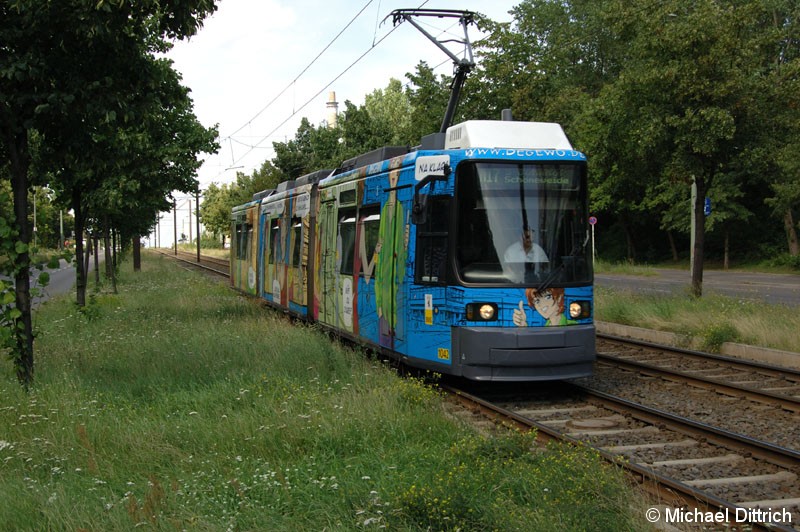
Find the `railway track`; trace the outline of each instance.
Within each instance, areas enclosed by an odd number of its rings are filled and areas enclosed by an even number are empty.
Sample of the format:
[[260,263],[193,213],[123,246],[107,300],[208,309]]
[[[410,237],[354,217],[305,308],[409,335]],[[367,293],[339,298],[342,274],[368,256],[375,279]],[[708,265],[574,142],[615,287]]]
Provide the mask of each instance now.
[[689,418],[800,451],[800,400],[797,389],[800,373],[795,370],[693,351],[689,351],[619,338],[598,337],[598,361],[594,377],[581,381],[591,388],[639,402]]
[[230,274],[230,264],[228,259],[223,259],[200,254],[200,259],[198,263],[198,257],[196,253],[183,252],[179,250],[177,254],[173,251],[168,251],[158,250],[162,255],[171,257],[186,265],[208,271],[227,278]]
[[712,524],[730,530],[792,530],[791,524],[800,522],[800,481],[800,453],[616,397],[581,386],[561,384],[558,391],[551,389],[544,395],[531,397],[527,394],[512,396],[498,392],[473,394],[457,388],[446,388],[451,394],[473,411],[527,428],[535,428],[540,439],[564,441],[593,447],[607,460],[620,465],[661,504],[653,509],[664,519],[670,511],[673,519],[686,519],[691,523],[698,523],[696,511],[705,516],[714,515]]
[[624,339],[599,335],[596,375],[534,395],[525,391],[512,398],[505,391],[474,395],[460,390],[451,390],[462,402],[493,417],[536,428],[540,437],[589,445],[597,449],[608,460],[622,465],[662,504],[652,509],[658,517],[687,518],[693,525],[700,522],[690,509],[716,516],[710,529],[746,530],[763,528],[789,531],[800,522],[800,417],[800,372],[753,362]]
[[678,379],[696,386],[711,389],[737,396],[743,396],[770,404],[776,404],[789,411],[800,412],[800,371],[761,363],[695,351],[658,345],[646,342],[598,334],[598,362],[654,376]]

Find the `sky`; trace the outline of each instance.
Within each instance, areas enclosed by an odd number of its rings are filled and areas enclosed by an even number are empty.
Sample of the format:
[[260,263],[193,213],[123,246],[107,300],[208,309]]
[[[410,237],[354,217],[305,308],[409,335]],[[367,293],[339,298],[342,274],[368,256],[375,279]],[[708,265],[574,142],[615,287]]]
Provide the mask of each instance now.
[[[190,90],[196,117],[207,128],[218,124],[220,152],[206,156],[198,174],[201,191],[213,182],[219,185],[234,182],[237,171],[249,174],[274,156],[271,142],[292,140],[303,116],[316,126],[328,118],[327,104],[330,92],[334,92],[341,112],[347,99],[355,105],[363,104],[365,95],[388,86],[391,77],[407,83],[406,73],[413,72],[420,60],[437,69],[435,73],[449,75],[454,71],[452,61],[423,34],[406,21],[394,27],[390,13],[396,9],[452,9],[480,12],[497,21],[511,21],[509,11],[522,0],[270,0],[221,0],[215,13],[205,21],[198,34],[187,40],[178,41],[167,54]],[[423,17],[416,20],[430,33],[439,38],[463,39],[463,31],[456,19]],[[172,244],[173,215],[165,213],[169,227],[162,225],[159,238],[162,248]],[[188,233],[189,222],[178,214],[178,233]],[[188,199],[177,193],[180,212],[182,200],[185,205],[185,217],[189,215]],[[470,41],[478,40],[480,33],[473,24],[469,29]],[[460,58],[463,54],[463,45],[447,45]]]

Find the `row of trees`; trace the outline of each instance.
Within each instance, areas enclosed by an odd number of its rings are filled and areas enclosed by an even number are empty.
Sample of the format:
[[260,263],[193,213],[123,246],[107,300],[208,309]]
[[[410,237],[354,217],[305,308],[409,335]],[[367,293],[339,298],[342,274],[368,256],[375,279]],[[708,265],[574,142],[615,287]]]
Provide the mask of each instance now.
[[633,4],[619,0],[602,1],[523,1],[514,11],[515,27],[495,27],[484,53],[471,104],[474,112],[499,103],[512,106],[523,119],[549,119],[561,122],[591,161],[593,210],[608,214],[624,231],[628,257],[634,259],[638,248],[647,244],[636,237],[650,226],[669,236],[690,231],[688,201],[692,182],[697,186],[697,198],[692,207],[698,221],[694,235],[693,289],[699,296],[705,235],[703,203],[707,196],[714,206],[706,226],[722,238],[726,259],[732,231],[740,244],[768,256],[782,249],[797,258],[797,213],[800,197],[800,4],[792,0],[660,0]]
[[199,153],[215,151],[216,130],[203,127],[196,119],[188,89],[181,85],[180,77],[163,55],[171,40],[193,35],[215,7],[213,0],[184,0],[178,3],[155,0],[62,0],[54,3],[35,0],[0,0],[0,154],[0,208],[0,246],[4,270],[14,281],[0,281],[0,348],[10,352],[20,381],[27,387],[33,378],[33,335],[30,302],[31,231],[29,194],[33,187],[47,186],[58,208],[73,211],[76,238],[77,305],[85,306],[86,275],[83,257],[83,235],[87,229],[95,233],[113,231],[126,241],[148,234],[160,211],[168,209],[170,191],[195,191]]
[[[608,259],[678,259],[689,249],[692,209],[697,219],[694,236],[693,289],[700,295],[703,258],[708,248],[727,264],[730,253],[747,260],[783,255],[800,268],[797,232],[800,191],[800,4],[792,0],[655,0],[636,4],[620,0],[523,0],[512,12],[514,20],[510,25],[481,20],[488,37],[477,43],[478,67],[467,81],[457,119],[498,119],[502,108],[511,108],[517,120],[558,121],[590,162],[591,211],[601,220],[600,254]],[[237,183],[211,191],[203,208],[206,224],[218,232],[227,232],[225,214],[233,203],[246,201],[257,190],[320,168],[333,168],[344,159],[386,144],[417,144],[421,136],[437,130],[446,105],[450,79],[436,76],[424,62],[409,77],[408,87],[393,79],[385,90],[374,91],[358,108],[348,101],[336,128],[315,127],[304,120],[292,141],[274,144],[276,156],[252,176],[239,175]],[[705,197],[712,201],[711,216],[702,215]],[[695,204],[689,204],[693,182],[698,189]],[[221,213],[212,224],[211,210]],[[706,230],[712,238],[706,246]]]

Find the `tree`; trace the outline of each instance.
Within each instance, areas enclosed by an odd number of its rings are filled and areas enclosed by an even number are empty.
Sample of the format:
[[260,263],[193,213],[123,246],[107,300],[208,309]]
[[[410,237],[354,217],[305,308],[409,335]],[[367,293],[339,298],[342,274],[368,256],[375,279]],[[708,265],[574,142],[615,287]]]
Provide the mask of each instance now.
[[411,119],[412,107],[407,93],[403,91],[402,83],[393,77],[385,89],[376,89],[370,94],[366,95],[364,106],[373,124],[373,133],[383,145],[404,145],[415,144],[419,142],[419,138],[411,136]]
[[[15,238],[13,265],[15,284],[15,312],[20,313],[13,321],[13,333],[4,344],[11,349],[19,379],[25,387],[29,386],[33,376],[33,334],[30,308],[29,255],[30,231],[27,196],[31,158],[30,140],[34,132],[40,136],[49,153],[57,155],[52,161],[58,172],[60,190],[72,192],[73,208],[80,207],[81,186],[97,176],[97,172],[75,163],[80,159],[78,142],[94,142],[97,135],[104,135],[113,124],[132,122],[138,119],[130,102],[149,88],[152,55],[167,48],[164,38],[178,38],[194,34],[204,17],[215,9],[213,0],[191,0],[167,6],[156,0],[130,1],[106,1],[66,0],[59,2],[41,2],[33,0],[0,1],[0,17],[5,22],[0,28],[0,135],[4,158],[9,164],[14,202],[14,229],[3,238]],[[75,209],[76,226],[82,224],[84,214]],[[76,227],[78,252],[82,246],[82,238]],[[78,283],[86,282],[79,267]]]
[[211,231],[215,238],[221,238],[224,247],[225,241],[225,237],[230,233],[231,213],[233,207],[239,204],[234,198],[232,191],[232,185],[224,184],[219,186],[215,183],[211,183],[204,192],[203,201],[200,207],[200,215],[207,230]]
[[426,135],[438,132],[447,108],[450,90],[450,81],[442,76],[437,80],[432,69],[424,62],[420,62],[417,66],[415,73],[407,73],[406,77],[410,80],[410,84],[406,91],[408,100],[411,107],[409,130],[408,137],[418,139]]
[[775,217],[782,221],[789,254],[794,257],[800,256],[800,246],[797,232],[800,225],[800,162],[797,157],[800,152],[800,40],[800,7],[797,2],[778,0],[764,3],[757,19],[760,30],[757,43],[760,51],[761,68],[760,75],[751,77],[752,88],[747,103],[752,116],[752,131],[758,142],[758,149],[750,151],[750,156],[757,152],[759,162],[766,158],[770,163],[766,174],[774,177],[767,183],[774,195],[765,199]]

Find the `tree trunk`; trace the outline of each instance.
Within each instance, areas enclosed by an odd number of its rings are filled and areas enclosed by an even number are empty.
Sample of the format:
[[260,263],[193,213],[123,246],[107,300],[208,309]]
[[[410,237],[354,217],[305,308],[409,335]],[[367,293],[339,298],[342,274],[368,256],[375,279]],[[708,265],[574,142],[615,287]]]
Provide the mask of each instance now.
[[636,256],[634,239],[628,223],[626,217],[622,215],[621,219],[621,223],[626,237],[627,251],[627,259],[629,263],[634,264]]
[[15,308],[22,314],[14,320],[13,332],[15,344],[13,356],[17,377],[20,382],[27,391],[33,382],[34,360],[30,289],[30,255],[26,247],[30,244],[31,232],[28,219],[27,195],[29,186],[28,175],[29,166],[27,130],[15,133],[4,129],[4,139],[10,159],[11,180],[14,204],[14,214],[19,233],[17,241],[25,244],[25,251],[17,255],[13,263],[15,286]]
[[724,258],[723,267],[724,271],[728,271],[729,267],[729,232],[726,228],[724,236]]
[[677,249],[672,231],[667,231],[668,240],[672,253],[672,258],[673,262],[678,262],[679,258]]
[[784,223],[787,237],[789,252],[790,256],[798,256],[800,253],[800,245],[798,242],[798,237],[796,228],[793,219],[792,209],[788,208],[784,215]]
[[113,263],[111,255],[112,249],[111,251],[110,237],[108,223],[107,219],[104,220],[103,235],[104,248],[105,264],[105,270],[106,278],[110,279],[112,275]]
[[692,207],[695,219],[694,234],[694,246],[692,256],[693,258],[691,266],[691,292],[694,297],[702,297],[703,272],[704,230],[705,217],[704,212],[704,206],[707,189],[706,183],[704,177],[696,177],[695,182],[697,187],[697,191],[694,203]]
[[92,253],[92,244],[91,237],[87,232],[86,236],[86,240],[87,244],[85,252],[84,266],[84,270],[86,278],[86,284],[88,289],[88,276],[90,261],[90,257]]
[[81,204],[81,192],[76,186],[72,192],[72,206],[74,214],[76,255],[76,285],[77,303],[78,307],[85,307],[86,303],[86,294],[87,280],[86,271],[84,267],[84,248],[83,244],[84,226],[84,216]]
[[111,271],[112,291],[114,294],[118,294],[116,278],[117,264],[117,234],[116,230],[112,229],[112,267]]
[[133,267],[135,273],[141,270],[141,240],[139,236],[135,236],[133,240],[133,252],[132,250],[133,257]]
[[94,256],[95,281],[97,290],[99,291],[100,280],[99,257],[99,238],[95,231],[91,236],[93,242]]

